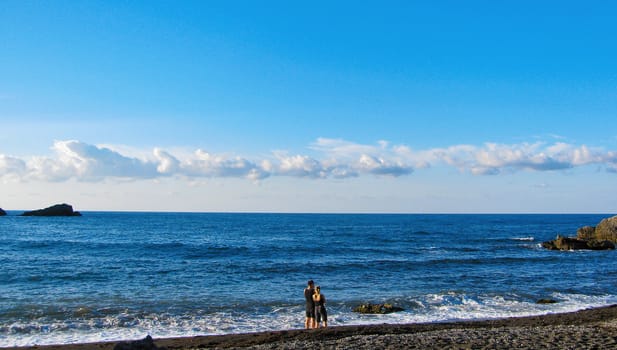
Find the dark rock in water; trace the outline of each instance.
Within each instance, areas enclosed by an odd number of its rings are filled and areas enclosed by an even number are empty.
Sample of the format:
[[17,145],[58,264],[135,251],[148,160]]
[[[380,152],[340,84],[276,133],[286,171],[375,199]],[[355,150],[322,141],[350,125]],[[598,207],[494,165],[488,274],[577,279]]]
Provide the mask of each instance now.
[[574,238],[565,237],[558,235],[555,240],[541,243],[543,247],[552,250],[571,250],[588,249],[587,243],[585,240],[581,240]]
[[535,303],[540,304],[551,304],[559,302],[553,299],[549,299],[543,298],[544,299],[540,299]]
[[152,338],[149,334],[145,339],[128,342],[124,342],[118,343],[114,346],[113,350],[163,350],[167,348],[161,347],[157,347],[154,343]]
[[603,241],[607,240],[617,244],[617,216],[612,216],[614,217],[604,219],[595,227],[591,226],[587,226],[577,229],[577,238],[582,239],[594,240]]
[[615,249],[615,245],[612,241],[608,240],[600,240],[592,239],[587,241],[588,248],[592,250],[613,250]]
[[613,217],[602,220],[595,228],[595,233],[593,238],[597,240],[608,240],[614,243],[617,243],[617,216],[613,216]]
[[369,304],[363,304],[353,308],[353,312],[365,314],[386,314],[395,312],[404,311],[404,309],[399,307],[394,306],[390,304],[373,304],[367,303]]
[[1,207],[0,210],[0,216],[6,216],[7,214]]
[[605,240],[600,241],[595,239],[582,239],[570,237],[565,237],[558,235],[556,239],[551,241],[543,242],[542,245],[545,248],[551,250],[608,250],[615,249],[615,245],[611,241]]
[[617,243],[617,216],[612,216],[614,217],[604,219],[596,226],[585,226],[578,229],[576,238],[570,238],[559,236],[553,241],[543,242],[542,247],[553,250],[575,250],[579,249],[600,250],[610,250],[615,249],[615,243]]
[[25,212],[20,216],[81,216],[81,213],[77,211],[73,211],[73,206],[66,204],[58,204],[47,208]]
[[593,226],[586,226],[579,228],[577,231],[577,238],[586,240],[589,239],[594,239],[595,231],[595,227]]

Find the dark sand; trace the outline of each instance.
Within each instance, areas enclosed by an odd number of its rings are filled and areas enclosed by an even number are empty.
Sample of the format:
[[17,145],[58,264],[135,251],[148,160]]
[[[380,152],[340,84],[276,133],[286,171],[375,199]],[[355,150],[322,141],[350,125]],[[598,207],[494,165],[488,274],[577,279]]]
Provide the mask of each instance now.
[[[389,324],[362,326],[338,326],[314,330],[291,330],[254,333],[162,339],[155,339],[155,345],[169,349],[371,349],[617,349],[617,305],[562,314],[482,321],[418,324]],[[61,350],[112,349],[116,343],[83,344],[48,346],[34,346],[20,349]]]

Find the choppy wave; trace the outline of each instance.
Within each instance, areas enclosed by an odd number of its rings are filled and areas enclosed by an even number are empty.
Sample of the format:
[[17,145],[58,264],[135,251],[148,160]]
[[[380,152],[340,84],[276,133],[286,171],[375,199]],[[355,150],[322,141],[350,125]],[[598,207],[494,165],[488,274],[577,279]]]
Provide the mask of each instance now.
[[[0,326],[0,347],[64,344],[139,339],[149,335],[156,338],[241,333],[303,328],[303,305],[277,304],[252,310],[205,313],[201,309],[191,313],[176,314],[166,313],[156,314],[152,313],[132,314],[127,311],[111,314],[97,316],[92,310],[81,310],[83,317],[78,317],[63,319],[47,319],[43,317],[26,321],[16,321]],[[355,304],[350,302],[332,304],[328,306],[330,326],[350,325],[420,323],[490,319],[528,316],[577,311],[583,309],[617,304],[617,295],[594,296],[575,294],[554,293],[548,296],[559,302],[555,304],[538,304],[533,300],[516,295],[473,295],[457,292],[440,293],[414,297],[397,298],[383,301],[402,306],[407,310],[402,312],[385,315],[362,315],[350,311]]]
[[525,237],[516,237],[512,238],[512,240],[519,241],[535,241],[535,238],[532,236],[529,236]]

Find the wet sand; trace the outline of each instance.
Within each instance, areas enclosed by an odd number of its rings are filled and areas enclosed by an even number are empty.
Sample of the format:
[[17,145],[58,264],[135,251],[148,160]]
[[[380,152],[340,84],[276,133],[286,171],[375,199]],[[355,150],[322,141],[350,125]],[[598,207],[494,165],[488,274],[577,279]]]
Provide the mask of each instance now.
[[[308,330],[294,330],[239,334],[160,339],[154,339],[154,343],[158,348],[177,349],[380,349],[584,349],[617,349],[617,305],[562,314],[481,321],[417,324],[389,324],[358,326],[335,326],[324,329]],[[25,347],[20,349],[61,350],[112,349],[118,343],[92,343],[83,344],[40,346]]]

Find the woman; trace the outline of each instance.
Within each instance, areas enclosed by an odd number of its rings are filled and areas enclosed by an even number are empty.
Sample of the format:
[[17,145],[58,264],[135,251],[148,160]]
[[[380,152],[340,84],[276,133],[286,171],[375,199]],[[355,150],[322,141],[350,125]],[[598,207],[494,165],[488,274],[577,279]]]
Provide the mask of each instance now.
[[320,286],[315,286],[315,292],[313,295],[313,299],[315,306],[316,328],[318,328],[323,320],[323,327],[327,327],[327,313],[325,305],[326,301],[325,295],[321,294],[320,290]]

